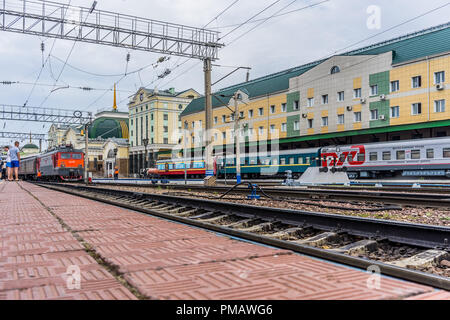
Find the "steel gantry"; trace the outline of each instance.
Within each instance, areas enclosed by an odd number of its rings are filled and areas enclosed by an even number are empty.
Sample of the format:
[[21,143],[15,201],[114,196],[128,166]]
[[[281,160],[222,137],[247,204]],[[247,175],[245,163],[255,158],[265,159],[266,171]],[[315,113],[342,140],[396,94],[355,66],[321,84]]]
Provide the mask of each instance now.
[[92,112],[86,112],[60,109],[48,108],[43,108],[8,105],[0,105],[0,120],[26,121],[41,122],[72,125],[73,124],[78,124],[82,125],[89,124],[92,120]]
[[[206,145],[206,176],[213,176],[212,140],[211,136],[212,122],[212,106],[211,83],[212,61],[218,60],[218,52],[224,45],[219,42],[219,32],[203,28],[198,28],[105,11],[94,9],[98,1],[94,1],[91,8],[70,6],[56,2],[29,0],[0,0],[0,31],[5,31],[104,45],[164,54],[203,60],[205,77]],[[66,117],[42,114],[38,111],[20,112],[6,111],[0,111],[2,118],[14,120],[40,121],[51,122],[55,120],[60,123],[71,123],[70,117]],[[86,125],[86,132],[90,126]],[[88,158],[86,153],[86,163]]]
[[210,30],[165,22],[94,9],[95,5],[90,8],[70,6],[64,4],[46,1],[16,0],[0,0],[0,30],[19,33],[113,46],[131,49],[199,59],[209,59],[214,60],[218,59],[218,50],[223,46],[218,43],[219,32]]
[[0,130],[0,138],[5,139],[16,139],[23,140],[27,139],[34,140],[44,140],[46,139],[46,135],[44,134],[24,133],[3,132],[2,132]]

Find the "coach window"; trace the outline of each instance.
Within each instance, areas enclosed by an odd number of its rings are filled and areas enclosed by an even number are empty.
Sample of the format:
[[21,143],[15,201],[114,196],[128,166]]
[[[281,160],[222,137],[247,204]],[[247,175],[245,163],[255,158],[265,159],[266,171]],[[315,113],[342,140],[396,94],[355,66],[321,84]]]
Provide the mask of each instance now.
[[419,150],[412,150],[411,153],[411,159],[421,159],[421,151]]
[[359,153],[357,157],[359,163],[360,162],[364,162],[365,160],[365,154],[363,153]]
[[446,158],[450,158],[450,148],[444,148],[443,151],[443,157]]
[[427,149],[427,159],[434,159],[434,149]]
[[389,151],[385,151],[387,152],[383,152],[383,160],[388,161],[386,160],[391,160],[391,152]]
[[291,157],[289,159],[289,164],[293,165],[294,163],[295,165],[295,158]]
[[306,157],[306,164],[310,164],[311,162],[311,158],[310,157]]
[[280,160],[280,164],[283,165],[287,164],[286,163],[286,159],[285,158],[281,158]]
[[405,158],[406,153],[405,152],[404,150],[401,150],[397,151],[397,160],[404,160]]
[[278,165],[278,160],[279,159],[276,158],[272,159],[272,165]]
[[298,160],[298,164],[303,164],[304,162],[304,161],[303,157],[299,157]]
[[378,159],[378,153],[376,152],[371,152],[370,155],[370,161],[377,161]]

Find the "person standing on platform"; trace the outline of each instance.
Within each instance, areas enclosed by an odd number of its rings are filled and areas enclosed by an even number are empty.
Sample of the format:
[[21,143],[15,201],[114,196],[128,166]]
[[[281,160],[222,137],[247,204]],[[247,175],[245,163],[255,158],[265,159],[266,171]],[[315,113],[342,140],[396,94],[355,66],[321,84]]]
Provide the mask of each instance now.
[[114,171],[114,180],[118,180],[119,176],[119,171],[118,166],[115,166]]
[[19,149],[20,143],[16,141],[14,145],[9,151],[11,161],[11,165],[9,181],[13,181],[13,174],[15,177],[15,181],[19,181],[19,174],[18,174],[20,166],[20,151]]
[[6,157],[6,161],[5,168],[6,166],[5,175],[5,181],[10,181],[11,177],[11,160],[10,155],[9,146],[5,146],[4,149],[7,155]]

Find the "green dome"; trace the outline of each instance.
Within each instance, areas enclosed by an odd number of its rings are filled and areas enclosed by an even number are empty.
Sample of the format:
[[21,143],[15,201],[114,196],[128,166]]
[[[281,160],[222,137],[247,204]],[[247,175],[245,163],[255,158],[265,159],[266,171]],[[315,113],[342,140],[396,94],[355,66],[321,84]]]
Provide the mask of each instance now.
[[21,149],[39,149],[39,147],[33,144],[27,144]]
[[128,139],[129,137],[128,120],[117,119],[113,118],[97,118],[92,124],[89,128],[89,139],[100,139],[119,138]]

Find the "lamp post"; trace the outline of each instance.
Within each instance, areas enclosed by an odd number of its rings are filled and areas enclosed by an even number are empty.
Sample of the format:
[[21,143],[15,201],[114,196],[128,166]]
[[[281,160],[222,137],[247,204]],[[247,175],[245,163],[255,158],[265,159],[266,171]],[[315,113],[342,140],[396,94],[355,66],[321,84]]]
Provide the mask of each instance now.
[[149,141],[149,139],[148,138],[144,138],[143,141],[144,146],[145,150],[144,161],[144,179],[146,174],[145,173],[148,166],[148,156],[147,149]]

